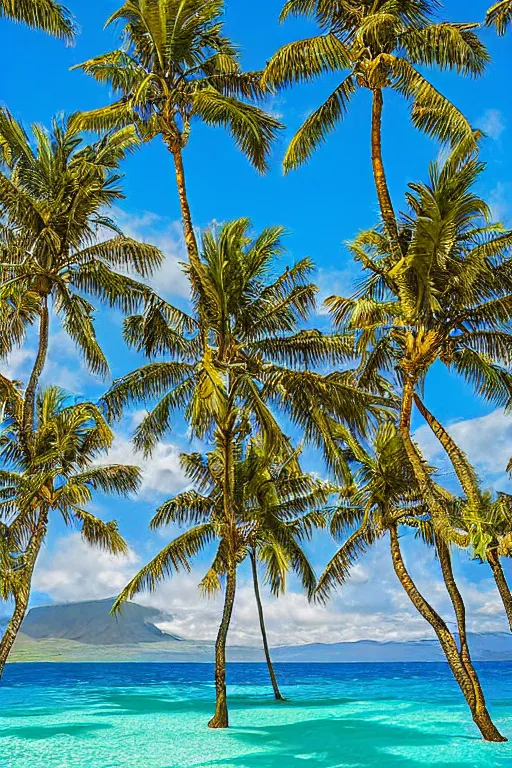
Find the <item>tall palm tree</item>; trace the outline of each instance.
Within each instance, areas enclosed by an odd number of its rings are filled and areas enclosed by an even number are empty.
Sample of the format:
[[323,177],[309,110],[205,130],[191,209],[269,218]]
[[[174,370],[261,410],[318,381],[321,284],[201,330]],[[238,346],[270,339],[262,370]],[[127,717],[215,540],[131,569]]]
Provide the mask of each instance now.
[[[275,271],[275,259],[282,254],[282,227],[273,227],[252,238],[248,219],[240,219],[203,234],[203,256],[196,269],[192,263],[187,269],[193,290],[193,310],[191,315],[151,297],[144,312],[126,319],[124,335],[127,342],[151,358],[166,356],[170,359],[152,362],[116,381],[104,400],[112,417],[119,417],[127,403],[158,401],[134,433],[135,446],[149,453],[171,425],[174,413],[183,411],[192,433],[201,439],[213,440],[223,468],[221,480],[225,519],[234,527],[234,446],[249,433],[259,433],[267,449],[279,457],[288,451],[288,441],[281,430],[274,409],[283,412],[304,432],[306,439],[322,448],[329,468],[343,481],[350,482],[350,471],[332,435],[338,440],[350,441],[352,433],[366,433],[371,419],[377,417],[390,402],[357,388],[351,370],[323,375],[315,370],[319,364],[346,362],[352,353],[351,341],[335,334],[329,336],[315,330],[299,331],[297,325],[309,315],[317,289],[308,280],[313,266],[307,258],[280,273]],[[228,722],[225,698],[224,646],[236,581],[236,557],[230,548],[226,568],[226,611],[217,640],[217,708],[211,727],[226,727]]]
[[[451,670],[468,704],[474,721],[485,740],[506,741],[494,725],[487,710],[483,693],[469,655],[464,633],[459,651],[455,639],[442,618],[419,591],[406,567],[401,550],[398,531],[400,525],[420,525],[424,518],[430,516],[430,509],[416,480],[398,429],[393,422],[384,422],[378,427],[372,453],[360,447],[353,457],[358,467],[355,477],[355,489],[332,517],[331,528],[336,539],[350,534],[328,564],[318,583],[317,592],[324,600],[332,588],[347,581],[354,564],[380,539],[389,535],[392,560],[395,573],[413,605],[430,625],[436,634]],[[456,587],[444,543],[437,537],[436,542],[442,562],[443,572],[452,600]]]
[[512,0],[499,0],[489,8],[487,12],[485,22],[487,26],[494,26],[499,36],[503,36],[506,32],[508,28],[512,23]]
[[[509,253],[512,243],[512,232],[490,222],[488,205],[471,190],[483,169],[474,152],[468,152],[467,144],[457,148],[441,167],[436,163],[431,166],[429,184],[411,184],[407,198],[411,213],[403,219],[400,234],[404,247],[403,257],[395,252],[389,238],[379,230],[362,233],[352,245],[352,252],[370,274],[356,294],[349,299],[332,297],[328,300],[336,326],[344,332],[351,332],[361,361],[359,383],[368,387],[375,372],[393,377],[401,392],[400,432],[417,479],[430,503],[438,534],[448,523],[431,487],[425,465],[411,438],[411,418],[415,396],[434,362],[439,361],[472,384],[479,396],[496,405],[507,405],[512,395],[510,320],[512,316],[512,262]],[[452,451],[451,457],[466,494],[472,493],[462,475],[461,463]]]
[[86,542],[116,554],[126,552],[126,544],[120,535],[115,521],[105,523],[86,509],[93,497],[94,491],[125,496],[136,491],[140,483],[140,471],[137,467],[113,464],[101,465],[97,461],[111,446],[114,435],[98,407],[88,402],[66,405],[67,394],[53,386],[38,394],[33,439],[30,451],[25,447],[22,394],[14,385],[4,380],[0,389],[3,417],[0,435],[0,457],[4,468],[0,470],[0,518],[8,524],[11,537],[18,542],[11,568],[0,575],[8,580],[10,593],[14,600],[14,611],[0,643],[0,676],[25,616],[29,601],[33,571],[53,513],[59,513],[67,525],[78,525]]
[[512,496],[505,493],[498,493],[495,499],[491,492],[482,492],[476,472],[464,454],[449,433],[430,411],[416,393],[415,402],[421,414],[445,450],[454,468],[460,484],[466,495],[465,499],[458,500],[452,523],[461,530],[467,531],[468,537],[466,545],[471,547],[475,556],[491,567],[496,585],[504,606],[512,632],[512,595],[500,561],[500,556],[509,556],[512,551]]
[[0,0],[0,18],[5,17],[17,22],[24,23],[33,28],[40,29],[55,37],[63,39],[70,44],[75,39],[76,29],[69,12],[67,8],[53,0]]
[[[275,698],[282,699],[269,653],[258,582],[257,563],[261,562],[265,567],[266,580],[275,595],[284,592],[288,572],[295,572],[311,597],[316,584],[314,572],[302,548],[302,541],[309,538],[314,528],[326,523],[321,509],[327,502],[330,487],[301,471],[292,452],[282,464],[275,460],[269,465],[269,457],[263,446],[252,440],[246,448],[239,444],[234,450],[234,519],[226,518],[222,488],[223,460],[218,449],[204,456],[196,453],[182,455],[182,464],[187,474],[200,490],[185,491],[164,503],[157,511],[150,524],[153,529],[175,523],[187,529],[155,556],[129,583],[115,602],[113,610],[142,590],[152,590],[173,571],[190,570],[191,559],[210,544],[216,542],[212,563],[199,585],[208,596],[221,589],[221,577],[226,580],[223,616],[222,670],[217,665],[216,676],[221,672],[225,681],[225,646],[234,604],[236,588],[236,570],[249,557],[265,653]],[[234,561],[234,575],[229,579],[230,559]],[[225,700],[225,682],[223,682],[223,695]]]
[[103,84],[107,83],[120,98],[109,106],[76,116],[76,123],[82,127],[96,129],[135,125],[145,141],[160,135],[173,158],[185,237],[189,260],[198,263],[199,255],[187,193],[183,157],[193,121],[201,121],[211,126],[221,126],[227,129],[238,146],[258,170],[264,171],[271,143],[281,126],[278,121],[250,102],[263,95],[259,72],[242,73],[237,48],[223,33],[224,0],[127,0],[108,20],[106,26],[119,22],[124,26],[123,47],[89,60],[77,66]]
[[387,0],[339,2],[335,0],[287,0],[281,13],[281,22],[292,15],[315,19],[320,29],[320,35],[287,44],[277,51],[268,63],[263,76],[263,84],[280,87],[315,79],[325,73],[343,73],[343,79],[322,105],[308,117],[292,139],[284,158],[286,172],[304,163],[343,118],[358,87],[370,91],[372,100],[371,117],[371,154],[374,178],[382,217],[388,234],[396,248],[400,243],[394,209],[387,184],[382,155],[381,127],[384,91],[388,88],[397,92],[410,103],[413,126],[443,141],[454,141],[471,134],[470,126],[459,110],[429,82],[416,66],[423,66],[454,70],[464,75],[477,76],[482,73],[490,57],[474,31],[478,24],[437,22],[433,19],[440,5],[434,0],[409,0],[391,4]]
[[[83,295],[88,295],[132,313],[149,290],[143,284],[122,273],[128,271],[148,278],[164,258],[158,249],[125,236],[108,215],[108,209],[123,196],[119,183],[118,163],[134,145],[133,128],[125,128],[105,136],[93,144],[85,144],[67,122],[54,121],[51,134],[38,125],[33,126],[34,143],[21,126],[6,110],[0,112],[0,151],[4,160],[0,173],[0,261],[1,272],[0,293],[0,357],[6,357],[15,345],[23,343],[27,326],[39,322],[37,355],[25,390],[24,421],[26,436],[32,431],[37,387],[47,356],[50,327],[51,308],[60,318],[64,329],[76,344],[93,372],[104,376],[108,371],[107,361],[96,339],[93,318],[95,308]],[[112,233],[110,239],[101,239],[103,232]]]

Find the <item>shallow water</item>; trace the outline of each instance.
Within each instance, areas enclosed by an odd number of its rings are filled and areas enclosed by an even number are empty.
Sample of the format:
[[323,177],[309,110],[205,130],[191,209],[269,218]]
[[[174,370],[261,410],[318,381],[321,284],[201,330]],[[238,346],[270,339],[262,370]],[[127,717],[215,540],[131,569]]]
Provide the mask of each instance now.
[[[286,701],[278,704],[272,700],[264,664],[231,664],[228,669],[231,729],[213,732],[205,726],[212,712],[214,695],[212,666],[203,664],[8,664],[0,689],[0,768],[259,768],[359,768],[364,765],[385,768],[419,768],[429,766],[463,768],[512,765],[512,744],[485,744],[481,740],[445,664],[275,664]],[[512,737],[512,663],[488,663],[478,666],[491,711],[502,732]]]

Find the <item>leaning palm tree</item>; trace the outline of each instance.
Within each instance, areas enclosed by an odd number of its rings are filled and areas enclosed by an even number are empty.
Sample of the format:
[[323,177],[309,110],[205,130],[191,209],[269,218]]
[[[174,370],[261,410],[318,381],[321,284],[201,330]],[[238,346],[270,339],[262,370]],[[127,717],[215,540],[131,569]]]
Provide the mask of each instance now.
[[[468,704],[474,721],[485,740],[506,741],[494,725],[487,710],[483,693],[463,636],[460,652],[455,639],[442,618],[419,591],[405,565],[399,539],[399,525],[411,525],[423,531],[431,516],[430,509],[419,486],[403,445],[400,433],[394,422],[384,422],[378,428],[371,453],[360,446],[353,458],[357,466],[353,491],[334,514],[331,523],[331,529],[335,538],[347,538],[328,564],[318,583],[317,591],[320,598],[325,599],[333,588],[346,582],[355,563],[380,539],[389,536],[393,566],[398,579],[415,608],[430,625],[436,634],[451,670]],[[443,573],[453,601],[451,566],[441,539],[437,538],[435,542],[444,561]],[[431,469],[426,466],[426,472],[430,475]],[[436,489],[443,495],[442,489]]]
[[[135,143],[133,129],[125,128],[102,138],[93,144],[85,144],[67,122],[54,121],[51,134],[38,125],[33,126],[34,142],[7,110],[0,110],[0,152],[4,161],[0,171],[0,270],[0,357],[8,356],[14,346],[22,344],[29,325],[39,322],[37,355],[25,390],[24,421],[26,435],[32,430],[37,387],[47,356],[52,308],[95,374],[106,375],[108,371],[107,361],[97,341],[93,321],[94,307],[83,295],[89,295],[124,311],[133,312],[150,289],[123,273],[128,271],[148,278],[164,258],[158,249],[125,236],[108,215],[108,209],[123,196],[119,183],[118,164]],[[104,232],[113,234],[109,239],[101,239]]]
[[160,135],[173,158],[186,243],[189,259],[198,262],[198,248],[187,193],[182,153],[188,142],[192,124],[196,121],[226,128],[238,146],[259,171],[265,170],[270,145],[281,125],[278,121],[250,102],[263,95],[259,72],[241,72],[239,57],[236,47],[223,33],[224,0],[128,0],[107,20],[107,26],[119,22],[124,26],[124,47],[96,57],[77,66],[100,82],[108,84],[120,98],[109,106],[75,116],[75,123],[82,127],[102,130],[134,124],[145,141]]
[[50,387],[37,396],[33,441],[28,452],[24,441],[23,398],[16,386],[3,380],[0,392],[3,409],[3,417],[0,435],[0,458],[4,467],[0,472],[0,519],[9,526],[9,534],[16,543],[10,566],[6,568],[6,559],[2,558],[2,581],[7,580],[10,594],[14,600],[14,611],[0,643],[0,676],[22,623],[29,603],[32,578],[38,555],[46,537],[51,515],[59,512],[66,524],[80,527],[85,541],[115,554],[126,552],[126,546],[114,521],[105,523],[86,509],[92,499],[94,491],[125,496],[136,491],[140,483],[140,470],[133,466],[97,463],[111,445],[114,435],[97,406],[88,402],[66,405],[67,394],[55,387]]
[[30,27],[42,30],[55,37],[63,39],[71,44],[77,32],[67,8],[53,0],[0,0],[0,18],[5,17],[17,22],[25,23]]
[[[158,509],[150,524],[152,528],[176,524],[187,529],[160,552],[132,579],[115,602],[113,610],[142,590],[153,590],[164,579],[175,571],[190,569],[192,558],[214,541],[216,545],[211,565],[199,586],[208,596],[221,590],[221,579],[225,579],[226,583],[222,621],[222,649],[217,643],[216,654],[223,651],[215,673],[225,679],[225,646],[235,599],[237,568],[249,557],[265,654],[275,698],[282,699],[270,656],[259,589],[258,562],[265,566],[265,578],[273,594],[284,593],[288,573],[293,572],[299,577],[306,592],[312,596],[316,583],[315,574],[302,548],[303,540],[309,538],[314,528],[324,525],[323,507],[327,503],[330,487],[301,471],[295,453],[291,452],[282,463],[271,457],[259,441],[251,440],[245,450],[239,443],[234,450],[233,484],[234,516],[227,518],[225,514],[222,477],[225,470],[222,454],[217,450],[204,456],[196,453],[182,455],[182,467],[199,490],[185,491],[166,502]],[[223,681],[223,696],[225,701],[225,685]]]
[[[225,519],[234,522],[234,446],[249,434],[259,434],[269,451],[279,457],[288,451],[288,443],[277,420],[277,412],[285,413],[304,433],[306,440],[321,447],[329,467],[343,482],[349,482],[350,471],[333,438],[350,441],[352,434],[366,434],[371,419],[377,417],[390,401],[355,387],[353,372],[346,370],[325,375],[316,370],[319,365],[347,363],[352,353],[351,341],[339,335],[326,335],[316,330],[298,330],[298,324],[309,316],[317,288],[308,281],[313,266],[307,258],[280,273],[275,271],[275,260],[282,252],[282,227],[269,228],[252,238],[248,219],[240,219],[203,234],[203,256],[196,269],[192,262],[187,269],[192,287],[193,309],[189,314],[151,297],[143,313],[126,319],[124,333],[127,343],[152,359],[148,364],[114,382],[104,401],[112,417],[120,417],[126,404],[153,401],[154,406],[134,432],[135,446],[149,454],[159,439],[170,429],[175,412],[182,411],[195,437],[213,440],[224,469],[221,480]],[[228,614],[219,629],[217,648],[217,709],[211,727],[226,727],[228,722],[225,698],[224,651]],[[231,549],[226,567],[226,596],[233,597],[236,565]]]
[[506,32],[508,28],[512,23],[512,0],[499,0],[488,9],[485,20],[486,26],[495,26],[498,35],[503,36]]
[[[512,317],[512,262],[509,253],[512,243],[512,232],[490,222],[488,205],[471,190],[483,169],[474,152],[461,144],[442,165],[431,165],[429,184],[411,184],[408,199],[411,214],[403,219],[400,234],[405,250],[402,256],[396,253],[389,238],[379,230],[362,233],[352,245],[352,251],[370,275],[350,299],[331,297],[328,301],[336,325],[341,331],[353,333],[356,350],[361,358],[359,384],[368,387],[375,372],[393,377],[401,392],[400,432],[417,479],[430,503],[438,533],[448,522],[431,488],[423,462],[411,438],[411,418],[414,401],[431,366],[438,360],[473,385],[477,394],[493,404],[504,406],[510,402],[512,391],[510,321]],[[471,470],[464,470],[460,458],[451,451],[450,456],[465,492],[470,500]]]
[[292,139],[284,158],[284,168],[288,171],[304,163],[344,117],[357,88],[363,88],[371,93],[371,154],[374,178],[382,217],[388,234],[397,247],[399,240],[394,210],[387,184],[382,156],[381,126],[384,89],[393,89],[411,104],[411,118],[414,126],[443,141],[453,141],[471,134],[470,126],[459,110],[431,84],[416,66],[434,66],[472,76],[481,75],[490,57],[474,31],[479,24],[436,22],[433,18],[439,4],[427,0],[409,0],[391,4],[387,0],[342,2],[335,0],[287,0],[281,13],[281,22],[292,15],[315,19],[320,28],[320,35],[285,45],[269,60],[263,76],[264,85],[283,87],[299,82],[312,80],[326,73],[343,74],[343,79],[323,104],[308,117]]

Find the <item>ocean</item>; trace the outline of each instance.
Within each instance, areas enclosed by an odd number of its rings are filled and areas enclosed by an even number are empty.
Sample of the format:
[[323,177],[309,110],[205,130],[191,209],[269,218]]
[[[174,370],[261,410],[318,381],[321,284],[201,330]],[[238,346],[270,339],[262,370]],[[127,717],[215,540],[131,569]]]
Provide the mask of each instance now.
[[[208,664],[126,663],[28,663],[8,665],[0,687],[0,768],[254,768],[361,768],[368,765],[383,768],[420,768],[430,766],[457,768],[512,766],[512,741],[508,744],[483,743],[447,667],[442,664],[276,664],[276,672],[287,702],[274,702],[264,664],[228,664],[228,686],[231,726],[227,731],[211,731],[206,725],[214,706],[213,667]],[[491,713],[504,734],[512,738],[512,663],[486,663],[478,665]]]

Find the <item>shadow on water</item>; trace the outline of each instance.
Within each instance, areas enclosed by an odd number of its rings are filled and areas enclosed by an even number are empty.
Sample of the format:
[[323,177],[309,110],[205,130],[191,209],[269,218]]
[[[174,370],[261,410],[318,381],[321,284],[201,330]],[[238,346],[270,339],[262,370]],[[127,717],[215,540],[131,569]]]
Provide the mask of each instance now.
[[67,735],[75,737],[79,737],[86,736],[95,732],[112,728],[110,724],[100,723],[83,724],[79,723],[70,723],[70,724],[39,726],[30,726],[14,728],[2,730],[2,737],[12,736],[23,739],[40,740],[44,740],[56,736]]
[[[211,712],[214,707],[214,699],[202,699],[198,698],[183,700],[168,699],[161,695],[133,694],[113,694],[104,698],[103,703],[119,708],[115,711],[115,715],[122,715],[171,713],[192,712],[206,713]],[[348,704],[352,704],[358,700],[350,698],[275,701],[273,697],[262,699],[234,695],[229,697],[229,707],[231,711],[247,709],[287,708],[312,710],[317,708],[332,707]],[[112,710],[95,712],[95,714],[112,714]]]
[[[322,768],[374,766],[381,768],[424,768],[431,765],[432,748],[443,747],[454,743],[452,737],[440,734],[424,733],[416,729],[353,718],[335,720],[331,719],[313,720],[281,725],[230,730],[229,734],[234,744],[243,744],[259,749],[255,753],[235,755],[228,758],[195,763],[191,768],[208,768],[215,766],[230,768],[305,768]],[[453,768],[468,768],[468,762],[436,762],[435,765]],[[397,748],[414,750],[415,756],[398,755],[389,751]],[[509,765],[504,754],[504,762],[493,762],[495,766]],[[424,752],[429,747],[429,755]]]

